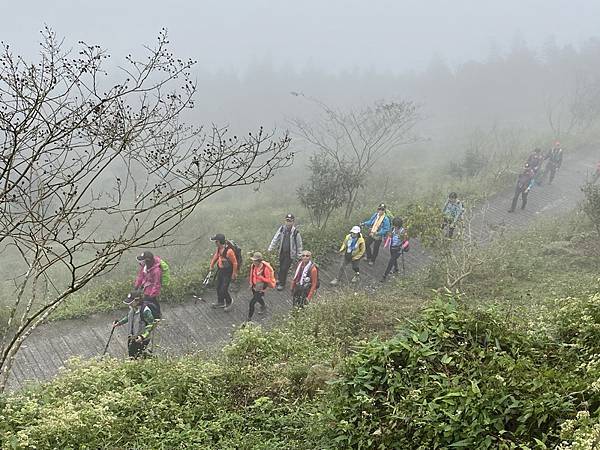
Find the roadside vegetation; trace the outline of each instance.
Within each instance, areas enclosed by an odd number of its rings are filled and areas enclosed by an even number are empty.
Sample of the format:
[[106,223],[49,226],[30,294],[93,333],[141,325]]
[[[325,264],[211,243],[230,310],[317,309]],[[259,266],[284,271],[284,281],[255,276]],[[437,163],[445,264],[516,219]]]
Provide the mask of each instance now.
[[221,354],[210,359],[200,356],[140,361],[76,361],[56,380],[0,399],[0,437],[4,448],[173,448],[177,447],[291,449],[338,448],[547,448],[588,449],[599,433],[600,371],[597,356],[600,337],[600,298],[596,271],[600,255],[594,228],[582,213],[537,224],[524,234],[505,236],[484,251],[488,257],[464,283],[462,293],[431,293],[423,282],[432,277],[427,271],[368,296],[345,291],[329,295],[269,331],[253,325],[240,330]]

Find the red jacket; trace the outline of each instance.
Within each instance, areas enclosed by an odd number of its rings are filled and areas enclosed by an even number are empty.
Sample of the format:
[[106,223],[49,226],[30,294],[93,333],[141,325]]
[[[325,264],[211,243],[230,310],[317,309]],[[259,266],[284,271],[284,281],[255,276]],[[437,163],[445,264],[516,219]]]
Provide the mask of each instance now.
[[235,253],[232,248],[231,250],[228,246],[224,256],[223,253],[223,245],[218,245],[216,250],[211,260],[210,266],[210,270],[212,270],[216,262],[218,268],[223,268],[224,260],[227,259],[231,265],[233,269],[233,274],[237,276],[238,270],[238,266],[237,259]]
[[160,266],[161,258],[155,255],[153,264],[150,268],[146,269],[144,264],[141,265],[134,284],[135,289],[142,288],[144,295],[151,297],[156,297],[160,295],[161,287],[162,270]]
[[256,266],[253,263],[250,268],[249,279],[250,287],[255,288],[256,284],[260,282],[264,283],[266,287],[275,287],[276,283],[273,269],[268,262],[262,261],[260,265]]

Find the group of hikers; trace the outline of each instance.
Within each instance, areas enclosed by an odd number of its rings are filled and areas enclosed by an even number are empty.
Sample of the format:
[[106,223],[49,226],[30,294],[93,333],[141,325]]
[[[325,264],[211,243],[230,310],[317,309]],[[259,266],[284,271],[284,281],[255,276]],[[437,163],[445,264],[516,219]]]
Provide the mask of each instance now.
[[[265,294],[268,289],[285,290],[291,267],[293,276],[290,287],[293,305],[300,309],[313,299],[320,284],[319,270],[312,258],[312,253],[304,248],[301,234],[295,223],[295,216],[289,212],[284,218],[283,224],[278,227],[267,249],[270,252],[277,250],[279,261],[277,275],[271,265],[259,251],[251,255],[248,282],[252,296],[249,302],[247,320],[252,321],[258,303],[258,315],[266,312]],[[352,227],[344,238],[339,249],[341,259],[337,274],[330,284],[336,286],[345,278],[347,265],[351,267],[353,275],[349,282],[355,283],[360,280],[360,261],[364,258],[370,267],[377,259],[382,245],[389,250],[390,257],[381,279],[384,283],[390,274],[399,273],[398,259],[409,250],[409,237],[402,218],[393,216],[383,202],[368,219]],[[113,322],[113,328],[128,324],[128,351],[130,357],[136,358],[144,354],[150,341],[151,334],[161,317],[159,298],[165,272],[169,266],[159,257],[146,250],[136,258],[140,265],[134,285],[134,291],[129,294],[125,302],[130,307],[127,315]],[[217,233],[211,239],[215,245],[215,251],[210,261],[208,281],[216,269],[215,281],[217,300],[210,306],[227,312],[232,309],[233,300],[229,290],[231,282],[237,280],[242,264],[242,252],[235,242],[227,239],[223,233]],[[553,148],[544,154],[537,147],[528,158],[523,171],[518,177],[516,190],[509,212],[514,212],[520,195],[522,199],[521,209],[525,208],[528,194],[535,183],[542,184],[548,177],[548,183],[552,183],[562,163],[562,149],[557,141]],[[443,221],[441,225],[446,237],[452,239],[466,209],[456,193],[451,191],[442,209]]]
[[551,184],[554,180],[557,172],[562,165],[563,157],[563,151],[561,147],[560,142],[556,141],[551,149],[544,153],[538,148],[534,149],[533,153],[529,155],[522,172],[518,175],[516,187],[514,195],[509,212],[514,212],[517,206],[519,195],[521,198],[521,209],[525,209],[529,193],[536,184],[541,186],[548,178],[548,184]]

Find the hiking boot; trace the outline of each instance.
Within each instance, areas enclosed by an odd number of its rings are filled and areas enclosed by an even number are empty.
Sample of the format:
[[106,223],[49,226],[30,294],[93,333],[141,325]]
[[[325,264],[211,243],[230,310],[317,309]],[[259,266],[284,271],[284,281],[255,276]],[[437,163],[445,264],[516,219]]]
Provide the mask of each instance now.
[[337,278],[334,278],[334,279],[330,281],[330,284],[334,286],[338,284],[338,282],[339,282]]
[[380,280],[381,283],[385,283],[386,281],[386,276],[383,276]]
[[284,285],[280,284],[276,284],[278,285],[276,287],[277,291],[283,291],[284,289]]
[[375,265],[374,264],[374,262],[375,261],[372,260],[368,261],[368,265],[371,266]]
[[262,314],[261,315],[265,313],[267,309],[267,308],[266,304],[265,306],[260,305],[262,306],[259,306],[258,314]]
[[230,304],[225,306],[223,310],[224,312],[228,312],[232,310],[233,306],[233,302],[231,303]]
[[514,213],[515,210],[514,209],[510,209],[509,208],[508,213]]
[[216,302],[218,303],[213,303],[212,302],[211,307],[216,309],[217,308],[224,308],[225,306],[225,304],[224,303],[220,303]]
[[351,280],[352,283],[358,282],[360,280],[360,276],[357,272],[357,274],[355,274]]

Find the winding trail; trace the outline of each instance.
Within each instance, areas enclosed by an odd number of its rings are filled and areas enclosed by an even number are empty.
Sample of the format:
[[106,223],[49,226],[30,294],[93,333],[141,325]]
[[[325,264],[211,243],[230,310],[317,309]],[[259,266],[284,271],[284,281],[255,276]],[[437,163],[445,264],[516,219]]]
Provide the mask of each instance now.
[[[126,311],[92,315],[84,319],[76,319],[53,322],[42,326],[35,331],[22,347],[15,360],[9,380],[8,390],[17,390],[29,381],[47,380],[55,376],[68,359],[77,356],[85,358],[101,355],[110,332],[112,320]],[[537,186],[530,194],[527,208],[511,214],[507,212],[514,191],[511,189],[492,197],[476,211],[472,225],[472,234],[478,240],[484,242],[490,240],[498,230],[515,230],[529,225],[537,218],[562,214],[572,209],[582,197],[579,187],[588,175],[595,169],[596,156],[578,153],[576,157],[567,158],[553,185]],[[215,298],[214,291],[208,291],[204,302],[190,299],[180,305],[163,304],[163,318],[153,345],[155,354],[174,356],[213,349],[229,341],[233,332],[246,318],[248,301],[251,296],[244,282],[239,292],[232,292],[234,299],[234,309],[228,313],[210,308],[210,304]],[[268,305],[268,312],[264,316],[254,315],[256,323],[270,323],[274,318],[291,311],[291,296],[287,289],[281,292],[269,291],[265,297]],[[382,250],[375,266],[369,266],[364,262],[361,267],[361,285],[373,285],[381,277],[388,259],[387,251]],[[430,258],[412,239],[411,250],[405,257],[407,273],[412,273],[428,264]],[[109,350],[110,355],[122,358],[126,353],[126,327],[116,328]],[[320,267],[321,291],[329,289],[329,283],[338,267],[337,262],[329,267]]]

